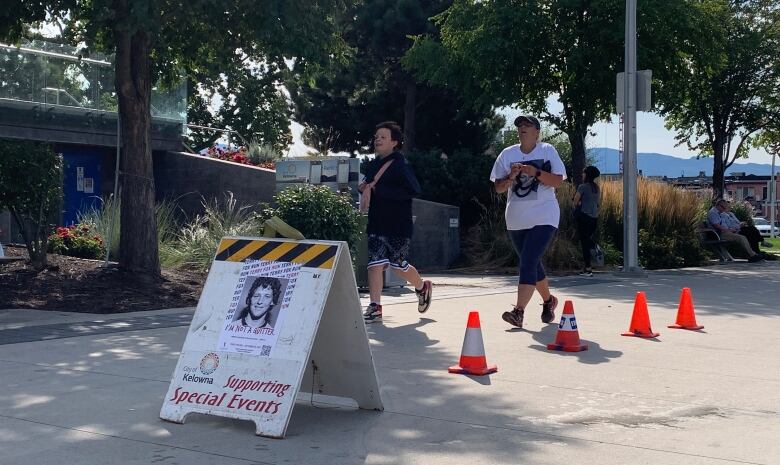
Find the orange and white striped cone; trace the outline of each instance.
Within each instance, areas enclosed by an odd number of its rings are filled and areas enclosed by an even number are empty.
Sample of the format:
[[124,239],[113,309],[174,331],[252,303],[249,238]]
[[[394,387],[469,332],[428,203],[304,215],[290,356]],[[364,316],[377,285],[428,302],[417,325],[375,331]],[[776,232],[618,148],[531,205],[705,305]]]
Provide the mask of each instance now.
[[497,365],[488,366],[486,359],[478,311],[472,311],[469,314],[459,365],[449,367],[448,372],[457,374],[484,375],[497,372]]
[[577,352],[587,350],[588,344],[582,344],[579,337],[577,324],[573,309],[573,305],[572,301],[568,300],[564,303],[564,308],[558,328],[555,342],[547,345],[548,350],[554,350],[570,352]]

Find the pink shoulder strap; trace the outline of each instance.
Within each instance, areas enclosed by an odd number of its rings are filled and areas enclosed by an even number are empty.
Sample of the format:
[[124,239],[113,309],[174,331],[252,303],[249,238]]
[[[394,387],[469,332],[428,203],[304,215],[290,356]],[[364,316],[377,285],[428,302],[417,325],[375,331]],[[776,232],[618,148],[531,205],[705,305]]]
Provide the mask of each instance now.
[[378,181],[384,173],[394,160],[390,160],[379,169],[372,182],[369,183],[365,186],[361,195],[361,198],[359,210],[362,213],[367,213],[369,208],[372,190]]
[[376,184],[377,183],[379,179],[387,169],[393,162],[395,160],[391,160],[385,164],[379,169],[372,182],[372,186]]

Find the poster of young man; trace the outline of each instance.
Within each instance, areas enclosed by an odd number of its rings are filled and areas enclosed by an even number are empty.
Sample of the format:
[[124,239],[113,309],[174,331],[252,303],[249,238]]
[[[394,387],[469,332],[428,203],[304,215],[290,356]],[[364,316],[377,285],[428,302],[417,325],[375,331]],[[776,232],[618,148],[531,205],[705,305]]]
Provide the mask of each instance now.
[[256,355],[266,357],[270,356],[284,322],[285,316],[297,279],[301,264],[285,262],[265,261],[248,261],[243,264],[220,335],[218,350]]

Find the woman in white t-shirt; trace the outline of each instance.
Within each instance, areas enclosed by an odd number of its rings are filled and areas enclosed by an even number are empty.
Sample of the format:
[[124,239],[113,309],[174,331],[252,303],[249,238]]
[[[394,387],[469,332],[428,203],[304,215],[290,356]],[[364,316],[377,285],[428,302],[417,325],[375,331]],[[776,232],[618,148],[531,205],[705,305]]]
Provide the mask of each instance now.
[[522,327],[525,308],[533,295],[535,288],[543,299],[541,318],[543,323],[551,323],[555,317],[554,311],[559,300],[550,293],[548,282],[541,260],[559,225],[560,211],[554,190],[566,179],[565,168],[555,148],[551,145],[539,141],[540,123],[536,117],[522,114],[513,121],[518,130],[520,144],[508,147],[501,152],[497,158],[490,176],[497,193],[507,193],[507,202],[505,216],[508,233],[519,258],[519,280],[516,303],[511,311],[503,313],[502,318],[513,326]]

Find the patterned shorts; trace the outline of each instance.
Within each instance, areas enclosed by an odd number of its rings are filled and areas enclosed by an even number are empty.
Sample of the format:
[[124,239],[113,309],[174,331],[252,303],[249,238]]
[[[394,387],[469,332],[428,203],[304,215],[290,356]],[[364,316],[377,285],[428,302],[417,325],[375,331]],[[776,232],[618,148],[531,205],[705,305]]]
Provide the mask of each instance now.
[[409,269],[408,259],[411,239],[404,237],[382,236],[380,235],[368,234],[368,267],[381,266],[388,266],[405,271]]

